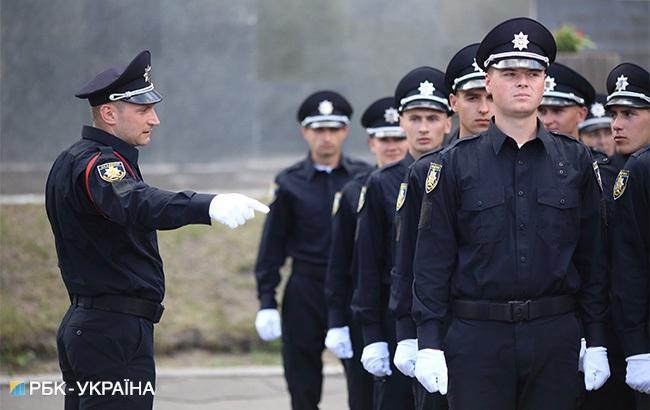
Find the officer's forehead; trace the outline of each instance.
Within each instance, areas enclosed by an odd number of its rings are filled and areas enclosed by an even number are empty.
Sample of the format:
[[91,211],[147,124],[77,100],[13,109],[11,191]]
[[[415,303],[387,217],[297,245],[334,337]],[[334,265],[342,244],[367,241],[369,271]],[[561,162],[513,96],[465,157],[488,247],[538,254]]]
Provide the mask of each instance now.
[[536,73],[545,75],[546,74],[544,70],[527,68],[525,67],[518,67],[500,68],[490,67],[487,72],[488,75],[494,75],[497,73],[503,74],[508,73],[524,73],[522,74]]

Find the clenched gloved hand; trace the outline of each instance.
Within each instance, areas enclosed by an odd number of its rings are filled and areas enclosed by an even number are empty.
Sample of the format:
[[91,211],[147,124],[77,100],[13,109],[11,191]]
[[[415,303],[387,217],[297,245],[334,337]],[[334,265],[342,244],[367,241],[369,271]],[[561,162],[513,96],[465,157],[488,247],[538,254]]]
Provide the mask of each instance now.
[[585,387],[587,391],[597,390],[602,387],[610,376],[610,370],[607,355],[607,349],[604,347],[587,347],[584,354],[583,363]]
[[626,360],[627,364],[626,375],[626,383],[633,389],[646,394],[650,394],[650,353],[640,354],[627,357]]
[[230,193],[228,194],[218,194],[212,200],[209,207],[209,214],[210,218],[233,229],[243,224],[248,220],[254,218],[254,211],[258,211],[265,214],[269,212],[269,207],[254,199],[238,193]]
[[415,377],[415,367],[418,350],[417,343],[417,339],[405,339],[398,342],[393,361],[396,367],[405,375],[409,377]]
[[424,386],[427,391],[431,393],[439,392],[443,395],[447,394],[448,380],[448,374],[446,362],[443,351],[432,349],[423,349],[418,351],[415,369],[414,373],[419,382]]
[[343,327],[330,328],[327,333],[325,340],[325,345],[334,355],[340,359],[348,359],[353,357],[353,352],[349,329],[348,325]]
[[362,364],[365,370],[377,377],[381,377],[390,376],[392,373],[390,366],[388,344],[385,342],[375,342],[364,347],[361,358]]
[[257,313],[255,324],[256,329],[261,339],[265,341],[271,341],[280,337],[282,333],[281,328],[281,321],[279,313],[277,309],[260,309]]

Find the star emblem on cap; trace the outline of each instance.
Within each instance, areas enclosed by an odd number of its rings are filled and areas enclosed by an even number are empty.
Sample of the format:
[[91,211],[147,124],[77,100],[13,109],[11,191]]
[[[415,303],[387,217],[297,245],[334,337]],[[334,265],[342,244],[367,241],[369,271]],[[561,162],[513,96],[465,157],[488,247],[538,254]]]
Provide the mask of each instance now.
[[427,96],[432,96],[435,90],[435,88],[433,84],[427,80],[423,81],[425,82],[421,82],[419,88],[418,88],[420,95]]
[[554,78],[548,75],[545,81],[545,92],[554,91],[556,84],[556,82]]
[[615,87],[616,87],[616,91],[625,91],[627,86],[629,85],[628,80],[628,78],[624,75],[620,75],[617,79]]
[[528,37],[528,35],[527,35],[522,32],[518,33],[520,34],[516,34],[515,33],[513,41],[512,39],[513,47],[514,48],[516,48],[520,50],[527,49],[527,45],[529,44]]
[[327,100],[324,100],[319,103],[318,110],[320,114],[324,115],[328,115],[332,114],[334,108],[332,102],[331,102]]
[[599,118],[604,116],[606,112],[604,107],[603,104],[599,103],[594,103],[591,107],[590,111],[593,116]]
[[384,113],[384,117],[385,121],[391,124],[397,123],[399,120],[399,114],[398,112],[395,108],[391,107],[386,109]]
[[478,65],[475,58],[474,59],[472,65],[474,69],[475,72],[483,72],[483,71]]
[[151,72],[152,68],[149,64],[145,69],[143,76],[145,81],[146,82],[151,83]]

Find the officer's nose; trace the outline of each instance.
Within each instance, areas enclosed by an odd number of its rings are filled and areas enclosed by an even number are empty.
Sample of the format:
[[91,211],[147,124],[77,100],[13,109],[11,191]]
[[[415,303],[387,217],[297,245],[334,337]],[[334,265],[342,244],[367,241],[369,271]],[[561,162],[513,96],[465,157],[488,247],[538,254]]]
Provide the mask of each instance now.
[[156,126],[160,124],[160,121],[155,109],[152,109],[151,112],[151,116],[150,121],[149,121],[152,126]]
[[490,105],[489,107],[490,102],[489,102],[488,98],[481,98],[479,108],[479,113],[484,114],[488,113],[490,110]]

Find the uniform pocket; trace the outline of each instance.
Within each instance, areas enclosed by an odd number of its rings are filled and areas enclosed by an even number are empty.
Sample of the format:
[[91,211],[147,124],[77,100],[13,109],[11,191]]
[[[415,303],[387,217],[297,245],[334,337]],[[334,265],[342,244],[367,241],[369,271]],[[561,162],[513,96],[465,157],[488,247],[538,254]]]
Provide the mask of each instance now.
[[458,224],[462,241],[468,243],[481,243],[492,242],[500,240],[505,230],[505,218],[506,214],[505,197],[505,192],[502,187],[497,189],[484,190],[480,189],[473,189],[465,191],[461,194],[461,205],[458,214]]
[[537,194],[537,200],[539,207],[539,218],[537,223],[539,235],[549,243],[573,243],[577,240],[579,232],[579,195],[577,189],[565,187],[555,187],[553,188],[539,188]]

